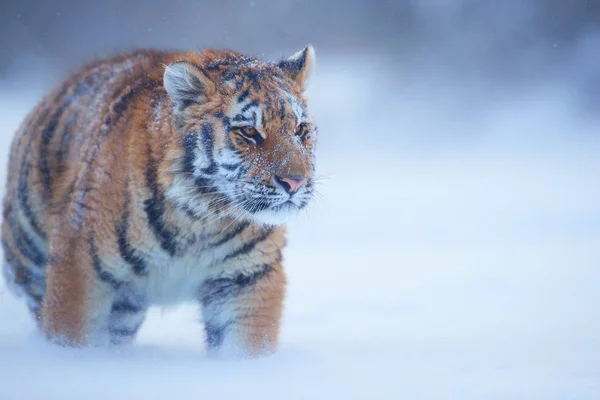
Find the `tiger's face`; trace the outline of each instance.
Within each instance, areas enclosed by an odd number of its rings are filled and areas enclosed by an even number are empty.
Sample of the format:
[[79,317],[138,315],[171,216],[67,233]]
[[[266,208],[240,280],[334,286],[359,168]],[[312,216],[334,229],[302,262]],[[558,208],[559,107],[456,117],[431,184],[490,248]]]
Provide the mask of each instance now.
[[175,62],[167,67],[164,78],[165,87],[175,106],[176,125],[182,134],[185,157],[181,180],[189,182],[192,176],[194,190],[188,190],[184,201],[188,209],[198,209],[201,196],[212,195],[216,208],[226,209],[237,218],[247,217],[259,223],[275,225],[284,222],[308,205],[314,194],[315,147],[317,130],[308,109],[303,93],[314,62],[314,51],[308,47],[279,63],[266,63],[234,53],[221,54],[203,67],[185,61]]

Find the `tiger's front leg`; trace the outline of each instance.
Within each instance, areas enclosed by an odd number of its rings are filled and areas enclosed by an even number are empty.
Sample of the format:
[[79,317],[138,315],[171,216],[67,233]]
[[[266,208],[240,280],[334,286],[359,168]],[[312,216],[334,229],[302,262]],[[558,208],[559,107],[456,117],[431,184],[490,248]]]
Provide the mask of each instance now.
[[102,344],[107,341],[102,333],[102,326],[108,318],[113,298],[113,288],[98,281],[94,273],[91,255],[84,252],[81,245],[79,243],[72,245],[74,251],[61,254],[57,252],[51,257],[52,263],[47,266],[47,289],[41,316],[41,328],[47,339],[63,345],[77,347]]
[[203,284],[200,297],[209,353],[220,356],[237,358],[248,357],[254,357],[270,354],[276,350],[282,313],[286,279],[280,261],[270,265],[265,265],[259,270],[251,274],[246,275],[241,273],[235,276],[208,280]]
[[103,346],[130,342],[142,324],[147,307],[142,296],[136,296],[130,285],[118,278],[102,260],[102,256],[91,236],[87,241],[82,237],[77,238],[60,236],[51,238],[51,263],[47,268],[47,289],[41,316],[41,329],[46,338],[62,345],[77,347],[90,346]]

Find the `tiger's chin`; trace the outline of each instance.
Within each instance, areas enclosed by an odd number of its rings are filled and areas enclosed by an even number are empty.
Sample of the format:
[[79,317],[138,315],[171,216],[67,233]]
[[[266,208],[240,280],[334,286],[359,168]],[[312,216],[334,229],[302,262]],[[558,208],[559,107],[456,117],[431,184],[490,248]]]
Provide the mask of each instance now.
[[300,209],[297,205],[291,202],[286,202],[286,203],[273,207],[251,213],[250,218],[255,222],[264,225],[276,226],[284,224],[300,214]]

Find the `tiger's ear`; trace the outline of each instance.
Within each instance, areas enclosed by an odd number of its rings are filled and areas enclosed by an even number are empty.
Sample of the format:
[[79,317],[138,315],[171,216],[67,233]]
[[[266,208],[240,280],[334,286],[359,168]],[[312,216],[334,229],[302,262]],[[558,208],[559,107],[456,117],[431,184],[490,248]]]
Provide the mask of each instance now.
[[167,66],[164,73],[163,80],[164,86],[168,94],[174,103],[177,111],[181,111],[192,104],[201,104],[206,102],[216,91],[216,87],[206,72],[199,67],[188,61],[176,61]]
[[306,90],[308,82],[316,61],[314,49],[310,44],[307,47],[291,56],[279,62],[277,65],[287,76],[293,80],[300,86],[302,90]]

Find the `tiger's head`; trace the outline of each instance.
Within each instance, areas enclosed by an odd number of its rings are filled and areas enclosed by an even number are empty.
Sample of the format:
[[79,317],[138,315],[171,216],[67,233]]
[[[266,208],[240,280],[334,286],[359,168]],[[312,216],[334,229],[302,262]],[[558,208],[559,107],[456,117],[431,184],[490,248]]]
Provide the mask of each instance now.
[[179,186],[175,199],[193,213],[200,215],[206,212],[206,199],[211,198],[212,206],[219,211],[226,210],[237,218],[248,218],[262,224],[279,225],[308,205],[314,193],[315,146],[317,129],[309,112],[303,94],[315,62],[314,50],[309,46],[292,56],[277,63],[265,62],[230,51],[206,51],[192,57],[169,64],[164,73],[164,86],[172,102],[175,128],[180,136],[184,155],[177,170]]

